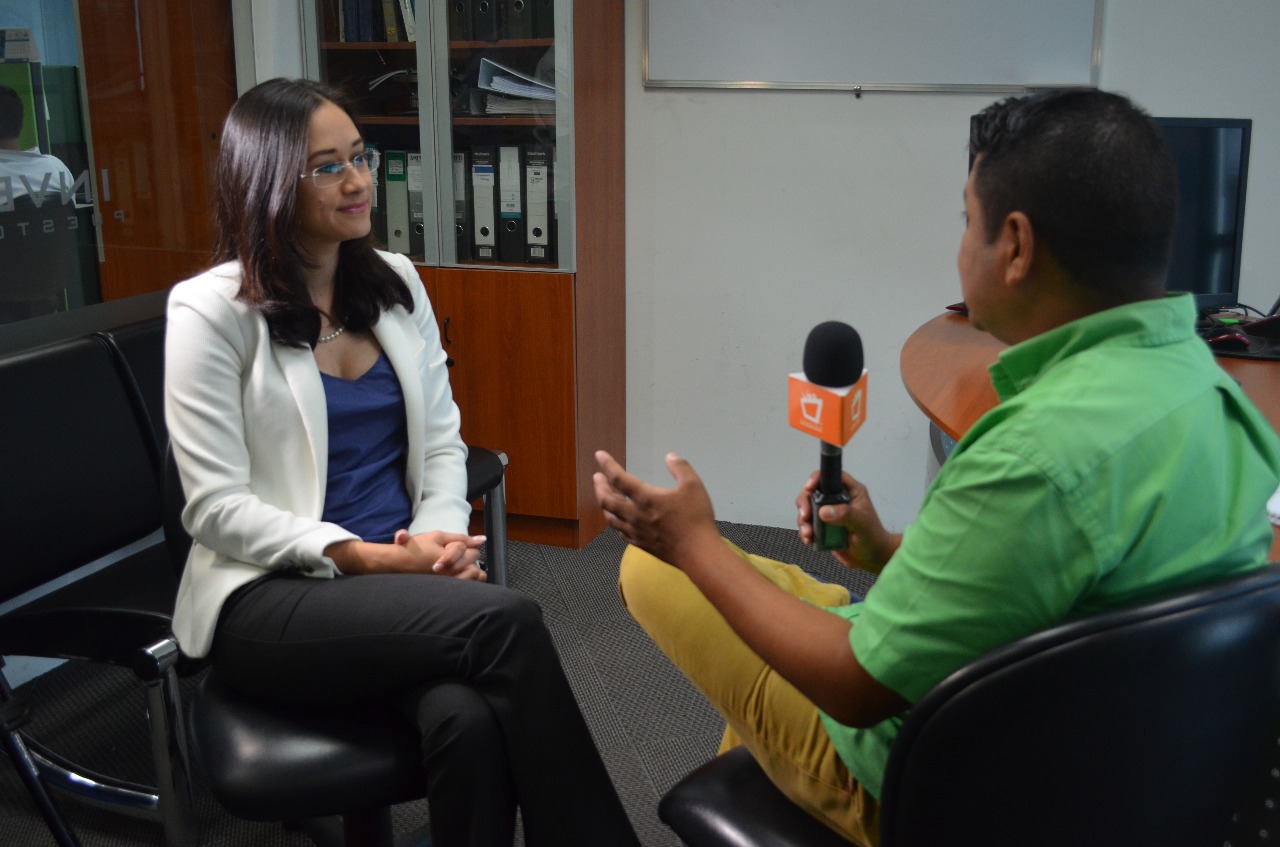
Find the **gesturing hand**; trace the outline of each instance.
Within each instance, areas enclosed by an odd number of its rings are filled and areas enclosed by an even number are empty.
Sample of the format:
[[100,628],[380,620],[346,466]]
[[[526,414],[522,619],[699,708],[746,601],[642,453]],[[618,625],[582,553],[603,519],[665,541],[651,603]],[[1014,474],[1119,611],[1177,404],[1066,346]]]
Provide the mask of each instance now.
[[595,455],[601,470],[593,475],[594,490],[607,522],[623,539],[668,563],[680,567],[683,553],[705,542],[720,544],[712,503],[701,480],[688,462],[673,453],[666,455],[666,465],[676,483],[674,488],[662,488],[645,483],[630,474],[606,451],[598,451]]

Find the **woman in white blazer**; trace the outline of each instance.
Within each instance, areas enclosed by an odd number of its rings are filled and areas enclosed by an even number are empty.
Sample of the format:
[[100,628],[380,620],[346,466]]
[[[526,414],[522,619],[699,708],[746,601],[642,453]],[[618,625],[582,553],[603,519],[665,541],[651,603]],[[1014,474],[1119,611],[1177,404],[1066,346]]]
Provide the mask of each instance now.
[[407,257],[375,250],[370,235],[371,172],[378,164],[341,93],[311,81],[276,79],[257,86],[237,100],[224,126],[218,168],[216,266],[175,286],[169,298],[166,349],[166,421],[187,501],[182,520],[194,540],[175,602],[174,629],[185,654],[208,658],[221,679],[255,697],[284,704],[348,704],[393,700],[419,727],[435,845],[511,845],[518,805],[528,845],[638,845],[568,685],[537,605],[518,592],[486,584],[477,560],[484,538],[469,535],[464,446],[436,323],[420,280]]

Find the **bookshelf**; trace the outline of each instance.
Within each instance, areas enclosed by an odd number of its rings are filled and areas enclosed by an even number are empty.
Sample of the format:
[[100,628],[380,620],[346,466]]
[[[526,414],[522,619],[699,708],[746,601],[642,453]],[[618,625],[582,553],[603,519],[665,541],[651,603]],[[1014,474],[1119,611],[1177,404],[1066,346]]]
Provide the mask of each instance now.
[[[419,153],[420,160],[405,159],[404,183],[409,184],[406,222],[398,164],[385,163],[379,176],[375,237],[413,259],[431,298],[452,365],[451,383],[462,414],[464,440],[508,453],[507,495],[512,539],[581,548],[605,527],[590,486],[597,448],[625,458],[625,331],[623,33],[622,4],[561,0],[498,0],[491,19],[476,19],[478,0],[415,0],[413,41],[403,40],[404,18],[397,17],[397,40],[354,40],[345,13],[362,10],[354,0],[315,0],[308,25],[316,40],[314,75],[355,95],[366,140],[385,152]],[[527,114],[507,114],[496,87],[536,86],[554,90],[554,100],[538,100]],[[374,15],[388,6],[380,0],[364,0],[363,11]],[[457,17],[465,7],[473,10],[469,23]],[[512,22],[510,16],[523,12],[534,17]],[[410,237],[396,235],[407,222]]]

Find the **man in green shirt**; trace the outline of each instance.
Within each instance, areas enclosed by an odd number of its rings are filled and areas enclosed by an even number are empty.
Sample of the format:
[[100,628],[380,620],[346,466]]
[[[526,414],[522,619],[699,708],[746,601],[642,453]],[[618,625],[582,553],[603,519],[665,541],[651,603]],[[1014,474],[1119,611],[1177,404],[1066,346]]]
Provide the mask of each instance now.
[[[1163,285],[1176,207],[1176,176],[1171,158],[1150,118],[1123,97],[1099,91],[1067,91],[1002,101],[975,119],[971,140],[973,164],[965,190],[966,226],[958,259],[963,295],[974,324],[1010,345],[990,371],[1001,402],[959,442],[927,493],[918,518],[900,537],[884,530],[863,486],[846,474],[851,504],[823,507],[822,519],[848,528],[849,547],[834,554],[842,563],[880,574],[864,602],[851,603],[844,589],[819,583],[792,567],[745,554],[719,538],[710,501],[693,468],[673,454],[667,458],[675,489],[642,484],[602,452],[594,488],[609,523],[633,545],[623,558],[620,586],[629,611],[727,718],[725,747],[744,742],[781,790],[825,823],[864,846],[878,843],[878,799],[889,751],[906,709],[947,674],[996,647],[1056,623],[1262,566],[1272,537],[1264,503],[1280,481],[1280,439],[1193,333],[1194,308],[1189,295],[1165,296]],[[808,505],[816,474],[796,499],[801,540],[812,542]]]

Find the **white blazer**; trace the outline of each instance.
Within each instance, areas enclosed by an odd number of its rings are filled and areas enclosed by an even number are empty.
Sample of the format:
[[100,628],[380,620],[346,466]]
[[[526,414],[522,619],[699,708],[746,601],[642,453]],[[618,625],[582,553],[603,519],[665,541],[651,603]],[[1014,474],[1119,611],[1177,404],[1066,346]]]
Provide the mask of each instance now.
[[[328,445],[326,393],[312,351],[273,343],[262,314],[236,298],[240,284],[240,265],[232,261],[174,286],[168,300],[165,352],[165,417],[187,501],[181,520],[194,540],[179,586],[172,627],[184,653],[194,658],[208,654],[222,604],[235,589],[271,571],[286,570],[329,579],[339,572],[323,551],[330,543],[358,537],[335,524],[321,521],[326,489]],[[452,396],[438,329],[423,286],[410,261],[403,255],[379,252],[404,280],[415,304],[412,314],[398,306],[382,315],[372,331],[398,376],[404,395],[408,434],[406,486],[415,509],[409,531],[415,534],[432,530],[466,533],[471,509],[466,499],[465,447],[459,433],[460,415]]]

